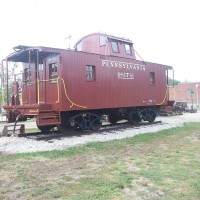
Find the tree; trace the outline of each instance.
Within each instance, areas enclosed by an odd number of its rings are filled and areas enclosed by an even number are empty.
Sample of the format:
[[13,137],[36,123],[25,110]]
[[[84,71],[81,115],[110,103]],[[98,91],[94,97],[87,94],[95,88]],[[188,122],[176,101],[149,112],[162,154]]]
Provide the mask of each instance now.
[[[8,66],[8,95],[9,101],[10,101],[12,90],[12,84],[14,80],[14,76],[15,77],[17,76],[17,81],[20,81],[18,77],[17,75],[20,75],[21,73],[21,66],[16,63],[9,63]],[[0,64],[0,79],[1,83],[0,90],[0,114],[2,111],[2,106],[6,104],[7,100],[6,89],[7,80],[6,82],[6,66],[3,66],[4,70],[4,74],[2,74],[2,64]]]
[[171,78],[169,78],[168,81],[168,85],[171,86],[179,85],[181,82],[181,81],[174,79],[174,80]]

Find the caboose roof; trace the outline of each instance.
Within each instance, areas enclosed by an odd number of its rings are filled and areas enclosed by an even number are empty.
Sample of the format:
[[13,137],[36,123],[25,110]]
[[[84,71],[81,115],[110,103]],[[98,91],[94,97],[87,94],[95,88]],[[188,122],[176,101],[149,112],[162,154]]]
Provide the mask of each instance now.
[[[34,46],[18,45],[13,48],[15,52],[6,57],[7,61],[20,62],[29,62],[29,53],[31,53],[31,58],[37,58],[38,54],[36,53],[39,52],[39,62],[41,61],[46,57],[51,54],[60,54],[62,50],[67,51],[73,51],[75,50],[66,49],[68,50],[64,49],[50,47],[38,46]],[[132,41],[128,39],[124,38],[117,37],[110,35],[102,33],[92,33],[94,34],[90,34],[83,37],[75,44],[75,46],[83,39],[93,35],[101,35],[105,36],[114,40],[121,41],[127,43],[132,44]],[[163,65],[163,67],[165,67],[169,69],[174,69],[170,66]],[[155,64],[157,63],[147,62],[150,63]],[[159,65],[162,66],[162,64]],[[144,62],[146,62],[145,60]]]
[[101,35],[111,39],[127,43],[132,44],[134,43],[129,39],[127,38],[116,37],[116,36],[104,33],[91,33],[93,34],[89,34],[81,38],[75,43],[74,47],[76,48],[77,44],[78,44],[84,39],[90,36],[95,35]]
[[57,53],[59,54],[61,50],[62,49],[46,47],[38,46],[31,46],[19,45],[13,48],[15,52],[6,57],[6,58],[8,61],[21,62],[28,62],[29,52],[31,52],[31,54],[37,56],[37,51],[41,52],[40,53],[40,58],[43,57],[47,56],[48,54],[52,53],[56,54]]

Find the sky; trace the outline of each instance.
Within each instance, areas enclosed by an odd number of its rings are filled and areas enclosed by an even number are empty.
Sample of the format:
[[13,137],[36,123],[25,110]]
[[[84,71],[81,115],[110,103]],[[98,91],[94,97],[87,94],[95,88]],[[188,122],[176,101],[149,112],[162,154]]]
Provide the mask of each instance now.
[[[120,37],[126,37],[133,41],[135,49],[145,61],[163,64],[173,67],[175,72],[175,79],[184,82],[200,82],[200,63],[198,63],[200,48],[200,0],[103,0],[1,0],[0,3],[1,10],[0,15],[0,58],[1,60],[13,52],[13,47],[19,45],[42,46],[64,48],[72,47],[76,41],[85,35],[96,32],[105,32]],[[70,35],[72,36],[69,45],[69,40],[64,39]]]

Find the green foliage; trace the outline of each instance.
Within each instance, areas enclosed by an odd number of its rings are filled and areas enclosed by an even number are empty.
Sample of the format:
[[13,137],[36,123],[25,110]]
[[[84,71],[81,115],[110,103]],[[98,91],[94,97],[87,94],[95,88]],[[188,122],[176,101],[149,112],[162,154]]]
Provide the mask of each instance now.
[[[18,77],[16,78],[18,79],[20,77],[21,79],[21,76],[19,76],[15,76],[20,74],[21,68],[19,64],[15,63],[8,65],[8,97],[10,98],[12,93],[12,83],[14,79],[14,76]],[[0,78],[1,82],[0,95],[0,106],[5,105],[7,101],[6,84],[7,80],[6,82],[7,75],[6,77],[6,66],[4,66],[4,74],[2,74],[2,65],[0,65]],[[9,99],[10,102],[11,99]]]
[[174,80],[171,78],[169,78],[168,81],[168,85],[171,86],[175,86],[180,84],[181,82],[181,81],[174,79]]

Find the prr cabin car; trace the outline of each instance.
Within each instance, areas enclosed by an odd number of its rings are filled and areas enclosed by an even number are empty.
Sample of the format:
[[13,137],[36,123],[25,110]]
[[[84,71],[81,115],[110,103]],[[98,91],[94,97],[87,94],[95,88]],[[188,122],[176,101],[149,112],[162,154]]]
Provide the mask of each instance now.
[[25,46],[21,45],[14,48],[15,52],[6,58],[7,66],[9,62],[18,62],[22,63],[23,67],[22,81],[21,85],[22,89],[22,102],[20,102],[19,95],[19,88],[16,80],[13,84],[13,91],[11,99],[11,104],[3,107],[7,113],[8,122],[12,122],[18,120],[24,120],[35,117],[38,128],[42,131],[48,131],[56,126],[64,133],[67,133],[68,129],[72,128],[89,129],[95,130],[101,127],[103,115],[108,115],[111,123],[115,124],[118,120],[125,119],[132,123],[139,122],[142,120],[151,122],[155,120],[161,106],[168,104],[168,72],[172,67],[164,65],[142,61],[136,59],[132,41],[122,38],[100,33],[94,33],[81,38],[75,45],[75,50],[41,47]]

